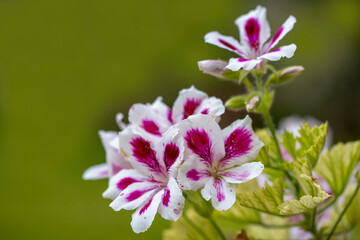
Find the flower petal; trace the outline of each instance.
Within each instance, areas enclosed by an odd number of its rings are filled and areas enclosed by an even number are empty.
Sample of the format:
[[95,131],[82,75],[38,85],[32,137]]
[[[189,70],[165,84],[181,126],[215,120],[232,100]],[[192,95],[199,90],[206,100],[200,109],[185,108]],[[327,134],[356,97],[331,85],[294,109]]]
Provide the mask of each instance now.
[[228,63],[224,61],[218,60],[201,60],[203,61],[198,61],[198,64],[199,70],[207,74],[220,78],[224,78],[222,74],[223,74],[226,69],[224,68],[226,67]]
[[232,207],[235,202],[236,198],[235,191],[230,185],[230,184],[220,178],[212,178],[211,180],[207,182],[204,188],[201,192],[202,196],[207,200],[212,199],[212,204],[215,209],[220,211],[224,211]]
[[244,119],[235,121],[229,126],[222,130],[223,138],[225,141],[225,157],[220,160],[219,164],[222,169],[233,166],[237,164],[242,164],[254,160],[257,156],[260,150],[264,144],[260,140],[253,130],[251,126],[252,122],[251,118],[247,115]]
[[215,97],[209,97],[211,98],[204,99],[200,105],[196,110],[195,113],[197,114],[201,114],[208,115],[219,121],[220,120],[219,117],[220,116],[225,112],[225,107],[222,102],[221,99],[219,99]]
[[161,179],[167,174],[165,169],[161,165],[154,149],[153,142],[144,138],[138,134],[134,133],[134,132],[131,128],[127,128],[119,134],[120,151],[127,159],[135,169],[145,176],[150,178]]
[[110,178],[109,185],[106,191],[102,194],[104,198],[113,199],[114,199],[124,190],[129,186],[134,183],[147,181],[146,177],[141,174],[136,170],[132,169],[125,169],[120,172],[114,176]]
[[132,167],[128,161],[119,153],[119,145],[118,132],[108,131],[102,131],[102,130],[98,132],[105,150],[106,157],[106,161],[108,165],[109,175],[110,177],[113,176],[121,170],[124,169],[128,169],[132,168]]
[[141,205],[146,201],[152,196],[154,195],[154,193],[160,189],[162,189],[162,185],[158,183],[154,182],[146,181],[148,182],[137,182],[130,185],[121,192],[118,197],[117,197],[110,203],[110,207],[111,207],[116,211],[120,211],[121,209],[132,210],[139,207]]
[[266,17],[266,8],[257,5],[257,8],[244,15],[243,15],[236,19],[235,24],[239,27],[241,43],[244,46],[248,46],[249,49],[255,49],[260,50],[265,42],[270,36],[270,27],[268,23]]
[[132,228],[135,233],[145,232],[151,225],[154,219],[157,212],[158,207],[161,201],[161,197],[162,197],[164,191],[162,190],[157,193],[151,198],[147,201],[145,202],[133,213],[132,218],[131,224]]
[[164,189],[164,193],[162,197],[162,200],[159,206],[158,211],[164,219],[174,221],[178,220],[182,213],[184,207],[185,199],[182,194],[182,190],[179,187],[175,179],[171,177],[168,183],[167,188]]
[[283,46],[275,50],[269,52],[263,55],[258,57],[258,59],[266,59],[272,61],[276,61],[283,57],[291,58],[293,56],[296,49],[296,45],[294,44],[289,44],[291,45]]
[[115,118],[116,122],[121,130],[124,130],[127,126],[128,125],[123,122],[124,115],[121,113],[117,113]]
[[292,16],[289,16],[288,18],[283,24],[270,41],[265,50],[265,52],[267,52],[279,42],[293,27],[296,22],[296,18]]
[[224,157],[225,153],[224,144],[220,127],[213,118],[206,115],[194,115],[183,121],[179,123],[177,127],[178,127],[182,136],[184,137],[187,148],[184,156],[195,155],[198,160],[202,162],[210,168],[215,160],[216,161]]
[[197,108],[199,107],[203,100],[207,98],[208,96],[207,94],[203,92],[198,90],[193,86],[189,87],[191,88],[180,90],[179,95],[175,101],[173,106],[172,113],[172,119],[174,123],[177,123],[186,118],[194,114]]
[[260,175],[264,168],[264,165],[260,162],[250,162],[252,163],[247,163],[242,165],[238,167],[232,168],[221,173],[221,175],[227,182],[234,183],[243,183],[248,181]]
[[259,59],[250,59],[236,58],[232,58],[229,60],[229,64],[225,67],[233,71],[237,71],[242,68],[245,70],[250,70],[254,68],[257,64],[261,63],[261,60]]
[[246,56],[245,52],[243,48],[237,40],[230,36],[225,36],[216,31],[212,31],[212,32],[207,33],[204,38],[206,43],[209,43],[217,46],[231,51],[236,53],[241,56],[246,57]]
[[82,178],[85,180],[95,180],[108,178],[109,174],[108,167],[108,165],[104,163],[102,164],[100,164],[89,167],[83,174]]

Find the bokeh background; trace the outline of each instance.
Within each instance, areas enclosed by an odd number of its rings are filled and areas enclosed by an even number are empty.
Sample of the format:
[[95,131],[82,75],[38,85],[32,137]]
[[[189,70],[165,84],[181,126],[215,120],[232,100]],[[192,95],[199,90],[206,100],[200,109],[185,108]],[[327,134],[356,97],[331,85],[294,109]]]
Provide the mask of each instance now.
[[[303,65],[306,71],[292,83],[278,88],[272,112],[276,124],[281,118],[295,114],[302,116],[311,115],[323,121],[328,120],[334,132],[335,142],[360,139],[360,71],[359,67],[360,41],[360,1],[316,0],[268,0],[264,1],[226,0],[185,0],[179,1],[157,0],[118,1],[70,0],[53,1],[37,0],[1,0],[0,6],[0,239],[161,239],[161,230],[170,224],[157,216],[153,225],[145,234],[133,234],[130,226],[131,211],[114,212],[108,205],[110,201],[102,199],[101,194],[107,186],[107,181],[85,182],[80,177],[88,166],[104,162],[104,152],[97,133],[98,129],[113,130],[117,129],[114,119],[116,112],[126,113],[134,102],[151,102],[158,96],[163,96],[165,102],[171,106],[179,91],[193,84],[198,88],[225,100],[243,90],[228,82],[224,82],[203,74],[197,68],[197,61],[205,59],[229,58],[232,53],[203,42],[203,37],[208,31],[217,30],[226,35],[238,36],[238,31],[233,22],[240,15],[246,13],[260,4],[268,8],[268,19],[274,33],[290,14],[296,16],[297,22],[294,28],[279,44],[295,43],[298,47],[295,57],[274,63],[278,68],[290,65]],[[243,117],[245,112],[235,113],[227,112],[222,124],[227,124],[236,117]],[[262,119],[253,114],[256,127],[262,127]]]

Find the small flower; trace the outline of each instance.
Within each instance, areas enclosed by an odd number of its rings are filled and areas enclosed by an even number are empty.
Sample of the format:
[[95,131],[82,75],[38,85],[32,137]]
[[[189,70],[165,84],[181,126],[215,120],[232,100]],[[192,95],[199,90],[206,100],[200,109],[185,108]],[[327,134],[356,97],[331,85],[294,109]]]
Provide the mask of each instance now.
[[104,197],[115,199],[110,205],[116,212],[122,209],[130,210],[137,209],[133,215],[131,224],[133,231],[137,233],[146,231],[152,223],[157,211],[164,219],[175,221],[181,216],[185,200],[179,187],[176,180],[178,165],[183,161],[184,145],[183,140],[178,133],[178,129],[170,128],[156,144],[146,139],[142,136],[134,132],[130,127],[120,133],[119,137],[119,141],[123,155],[127,156],[127,159],[135,169],[122,170],[118,174],[111,178],[108,189],[104,193]]
[[293,27],[296,21],[295,17],[290,16],[284,23],[269,42],[265,43],[270,36],[270,27],[266,18],[266,8],[259,6],[256,9],[251,11],[247,14],[240,16],[235,22],[239,29],[241,42],[239,42],[231,36],[225,36],[215,31],[209,33],[205,35],[205,42],[227,49],[238,54],[241,58],[231,58],[228,65],[225,67],[233,71],[236,71],[242,68],[246,70],[250,70],[258,66],[267,60],[276,61],[283,57],[291,58],[296,50],[296,45],[294,44],[283,46],[275,50],[270,51]]
[[[106,163],[96,165],[89,168],[84,172],[83,177],[84,180],[93,180],[109,178],[113,176],[121,170],[126,169],[132,168],[131,166],[119,152],[118,136],[118,132],[112,131],[102,131],[102,130],[98,132],[105,150],[106,158]],[[122,122],[123,114],[119,113],[116,116],[116,121],[121,129],[123,129],[127,126]]]
[[221,130],[218,124],[210,117],[202,115],[199,115],[190,117],[177,125],[181,134],[184,138],[187,147],[185,153],[186,158],[179,170],[178,180],[182,188],[186,190],[196,190],[203,188],[201,192],[202,196],[207,200],[212,199],[212,204],[216,210],[227,210],[235,203],[235,189],[228,183],[241,183],[246,182],[258,176],[262,171],[264,167],[262,163],[258,162],[254,162],[248,163],[256,158],[263,144],[252,130],[251,123],[251,119],[247,116],[245,119],[236,121],[226,128]]
[[178,97],[175,102],[172,109],[162,102],[162,98],[160,97],[156,99],[154,103],[150,104],[135,104],[130,108],[129,115],[129,121],[134,129],[136,131],[143,135],[144,133],[154,140],[159,139],[168,128],[184,119],[185,119],[192,115],[200,114],[209,115],[217,119],[218,119],[220,115],[224,113],[225,107],[220,99],[213,97],[208,97],[208,95],[192,86],[191,88],[181,90]]

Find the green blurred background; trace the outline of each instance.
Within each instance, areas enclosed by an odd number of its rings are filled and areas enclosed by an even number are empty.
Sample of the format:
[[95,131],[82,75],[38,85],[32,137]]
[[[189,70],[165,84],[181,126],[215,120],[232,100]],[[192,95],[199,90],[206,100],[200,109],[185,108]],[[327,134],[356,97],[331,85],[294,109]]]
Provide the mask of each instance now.
[[[360,138],[360,79],[359,75],[360,31],[360,1],[314,0],[283,1],[199,0],[112,1],[76,0],[47,1],[1,0],[0,5],[0,194],[0,239],[160,239],[162,229],[168,227],[169,223],[157,217],[152,227],[145,234],[133,234],[130,226],[131,211],[114,212],[101,196],[107,185],[106,181],[85,182],[80,177],[87,167],[104,161],[104,152],[97,133],[99,129],[117,129],[114,119],[116,112],[125,112],[136,102],[151,102],[158,96],[163,96],[165,102],[172,105],[180,89],[193,85],[224,100],[243,90],[228,82],[218,81],[213,77],[202,74],[197,68],[197,61],[206,59],[229,58],[232,53],[203,42],[203,37],[208,31],[217,30],[224,34],[238,36],[238,31],[233,23],[236,18],[261,4],[268,8],[268,19],[274,33],[291,13],[298,21],[293,29],[279,44],[295,43],[298,47],[295,57],[274,63],[277,68],[296,64],[303,65],[306,71],[292,83],[278,89],[272,111],[275,122],[288,115],[311,115],[321,120],[328,120],[334,132],[335,141],[346,141]],[[224,118],[223,125],[246,113],[229,113]],[[254,115],[256,127],[262,127],[262,119]]]

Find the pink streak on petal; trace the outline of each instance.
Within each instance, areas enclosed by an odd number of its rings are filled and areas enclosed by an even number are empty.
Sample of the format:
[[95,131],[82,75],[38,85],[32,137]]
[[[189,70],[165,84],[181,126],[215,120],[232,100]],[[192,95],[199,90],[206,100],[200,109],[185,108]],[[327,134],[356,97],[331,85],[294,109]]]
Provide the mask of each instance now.
[[209,172],[207,171],[197,171],[196,169],[192,169],[186,173],[186,177],[191,180],[193,181],[197,181],[204,177],[207,177],[211,176]]
[[270,42],[269,47],[267,48],[271,48],[271,46],[278,38],[283,31],[284,29],[283,25],[281,28],[280,26],[280,28]]
[[239,62],[243,62],[250,61],[252,59],[248,59],[238,58],[237,62],[238,61]]
[[201,114],[208,115],[209,113],[209,109],[207,108],[203,110],[202,109]]
[[152,197],[148,202],[149,203],[147,203],[142,207],[144,208],[140,208],[142,209],[139,211],[140,216],[141,215],[147,210],[151,203],[153,199]]
[[215,178],[214,181],[213,185],[215,189],[217,192],[217,198],[220,203],[222,201],[225,200],[224,190],[221,179],[217,178]]
[[154,150],[150,148],[150,142],[143,139],[143,138],[139,137],[134,139],[129,143],[132,145],[133,149],[133,155],[137,160],[138,162],[142,163],[148,167],[150,171],[157,172],[162,172],[161,168],[157,159],[156,158],[156,154]]
[[172,111],[173,110],[169,109],[167,111],[167,118],[170,123],[173,123],[172,116]]
[[146,190],[140,191],[141,190],[137,190],[135,191],[130,193],[126,198],[127,202],[128,200],[129,202],[137,199],[150,190]]
[[201,103],[202,100],[201,99],[197,99],[193,98],[194,99],[187,99],[184,105],[183,119],[187,119],[189,116],[193,115],[196,109]]
[[231,178],[237,181],[241,181],[249,177],[250,176],[250,172],[248,171],[244,171],[244,172],[239,174],[239,173],[227,171],[222,174],[222,176]]
[[279,48],[277,49],[269,52],[271,53],[276,52],[278,52],[282,49]]
[[165,148],[164,155],[164,161],[166,168],[167,172],[170,168],[174,163],[178,157],[180,152],[178,147],[173,143],[172,142],[168,144],[167,144]]
[[129,177],[125,178],[124,178],[120,180],[117,184],[117,188],[120,190],[124,190],[125,189],[130,185],[133,183],[137,182],[141,182],[139,180]]
[[212,162],[212,151],[211,153],[212,144],[207,133],[203,130],[196,129],[192,129],[188,131],[187,132],[185,138],[188,148],[194,153],[198,155],[201,159],[203,161],[209,165],[211,166]]
[[245,29],[248,39],[249,43],[251,47],[256,49],[259,47],[260,41],[259,43],[260,31],[260,25],[257,19],[255,18],[251,18],[247,20],[245,24]]
[[179,213],[181,212],[177,209],[174,209],[173,212],[177,215],[181,214]]
[[104,170],[100,172],[99,171],[98,176],[107,176],[108,174],[108,170]]
[[167,188],[165,191],[163,198],[163,199],[162,201],[164,206],[168,207],[170,200],[170,190]]
[[146,131],[150,133],[161,137],[162,135],[159,130],[159,128],[154,121],[150,120],[146,120],[146,119],[142,121],[142,125],[145,130]]
[[120,171],[122,170],[122,168],[114,164],[111,164],[113,172],[113,176],[114,175]]
[[232,132],[227,138],[225,141],[225,157],[220,161],[223,162],[232,158],[239,157],[249,152],[251,148],[251,144],[252,140],[251,138],[251,134],[247,129],[243,128],[238,128]]

